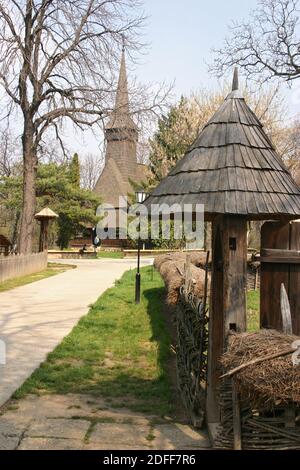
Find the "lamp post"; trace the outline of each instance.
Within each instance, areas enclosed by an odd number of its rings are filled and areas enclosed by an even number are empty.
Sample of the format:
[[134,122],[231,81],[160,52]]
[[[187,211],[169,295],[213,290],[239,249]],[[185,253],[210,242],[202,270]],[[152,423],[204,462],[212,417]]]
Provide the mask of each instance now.
[[[135,303],[138,304],[140,303],[140,291],[141,285],[140,264],[140,256],[141,240],[140,233],[139,231],[138,243],[138,247],[137,266],[136,278],[135,287]],[[142,204],[145,200],[147,196],[147,193],[142,190],[138,190],[137,192],[136,190],[136,200],[138,204]],[[140,231],[140,227],[139,225],[139,229]]]

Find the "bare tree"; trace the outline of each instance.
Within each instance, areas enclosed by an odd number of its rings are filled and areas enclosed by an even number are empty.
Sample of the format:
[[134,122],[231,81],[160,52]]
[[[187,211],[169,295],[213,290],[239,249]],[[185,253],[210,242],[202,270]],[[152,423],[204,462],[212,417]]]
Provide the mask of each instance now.
[[81,179],[81,183],[84,188],[91,190],[93,190],[104,167],[105,161],[105,155],[103,151],[101,153],[99,150],[99,154],[88,153],[81,161],[80,167]]
[[282,136],[279,136],[279,151],[283,156],[284,160],[296,182],[300,185],[300,120],[292,122],[289,127],[282,131]]
[[4,129],[0,129],[0,177],[8,177],[15,173],[18,164],[20,160],[20,156],[18,150],[18,143],[16,138],[7,127]]
[[236,64],[243,68],[247,77],[261,81],[276,77],[290,82],[300,77],[300,43],[299,30],[300,24],[299,17],[300,7],[299,0],[259,0],[257,9],[251,13],[250,22],[233,23],[230,29],[230,34],[226,39],[223,47],[214,51],[216,55],[214,61],[210,67],[211,72],[215,73],[219,76],[223,75],[229,68]]
[[[138,50],[137,34],[143,22],[143,17],[140,12],[140,2],[135,0],[0,0],[0,84],[5,92],[6,100],[6,112],[10,115],[17,111],[22,117],[22,133],[24,186],[19,249],[21,253],[31,252],[35,205],[35,185],[39,150],[49,129],[54,131],[57,144],[64,150],[64,142],[61,132],[63,123],[67,120],[81,130],[102,123],[111,108],[111,97],[114,90],[116,65],[118,66],[120,50],[124,41],[128,50]],[[154,109],[156,103],[151,103]]]

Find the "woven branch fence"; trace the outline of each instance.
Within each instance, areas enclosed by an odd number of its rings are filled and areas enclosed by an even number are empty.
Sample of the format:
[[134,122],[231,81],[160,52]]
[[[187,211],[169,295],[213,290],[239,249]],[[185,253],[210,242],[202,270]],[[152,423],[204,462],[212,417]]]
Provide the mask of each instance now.
[[[300,450],[300,428],[294,420],[294,416],[300,416],[300,408],[295,408],[279,407],[271,411],[262,412],[253,408],[248,400],[244,400],[240,402],[241,446],[243,450]],[[214,442],[215,447],[223,449],[234,449],[234,423],[233,412],[232,391],[233,383],[231,379],[227,379],[223,381],[220,392],[221,417],[221,421],[216,438]],[[289,424],[288,415],[292,413],[292,419]]]
[[207,365],[208,331],[208,314],[203,302],[191,293],[186,293],[183,286],[180,290],[180,298],[176,308],[177,330],[177,343],[176,347],[178,386],[181,393],[182,400],[191,418],[192,423],[197,427],[202,427],[204,419],[206,379]]

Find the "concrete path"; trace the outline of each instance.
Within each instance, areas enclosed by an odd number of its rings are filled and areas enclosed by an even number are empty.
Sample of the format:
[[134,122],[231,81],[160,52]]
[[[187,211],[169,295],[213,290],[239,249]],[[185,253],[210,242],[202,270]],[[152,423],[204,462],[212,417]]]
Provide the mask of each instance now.
[[[136,259],[120,260],[77,260],[73,262],[78,267],[62,274],[5,292],[0,293],[0,339],[6,343],[6,365],[0,365],[0,406],[6,402],[12,394],[31,374],[45,359],[48,353],[53,350],[77,323],[80,318],[88,312],[90,304],[94,303],[98,297],[128,270],[136,267]],[[142,259],[142,265],[151,264],[151,260]],[[71,260],[65,262],[70,264]]]
[[170,417],[162,418],[140,413],[135,413],[125,408],[113,408],[111,403],[100,397],[74,394],[60,395],[29,396],[19,401],[11,401],[4,412],[0,417],[0,450],[149,450],[172,450],[176,449],[185,450],[209,450],[210,444],[207,435],[204,431],[193,429],[189,424],[173,421]]

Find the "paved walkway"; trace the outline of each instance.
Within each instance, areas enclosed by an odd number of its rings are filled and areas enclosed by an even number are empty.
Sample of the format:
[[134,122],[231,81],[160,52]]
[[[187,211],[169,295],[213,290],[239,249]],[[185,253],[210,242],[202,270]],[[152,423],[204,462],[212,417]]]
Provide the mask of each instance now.
[[6,411],[0,418],[0,450],[144,450],[170,450],[174,449],[207,450],[210,446],[206,433],[202,431],[197,431],[187,424],[175,422],[170,418],[163,419],[155,416],[132,412],[125,408],[117,409],[102,398],[83,395],[71,394],[67,395],[29,396],[19,401],[10,401]]
[[[31,374],[45,359],[48,353],[53,350],[77,323],[80,318],[88,312],[90,304],[94,303],[98,297],[128,270],[136,266],[136,260],[77,260],[72,263],[77,265],[76,269],[69,270],[62,274],[5,292],[0,293],[0,339],[6,342],[6,366],[0,365],[0,406],[8,400],[12,394]],[[142,265],[150,264],[151,260],[142,259]],[[70,259],[65,262],[70,264]]]

